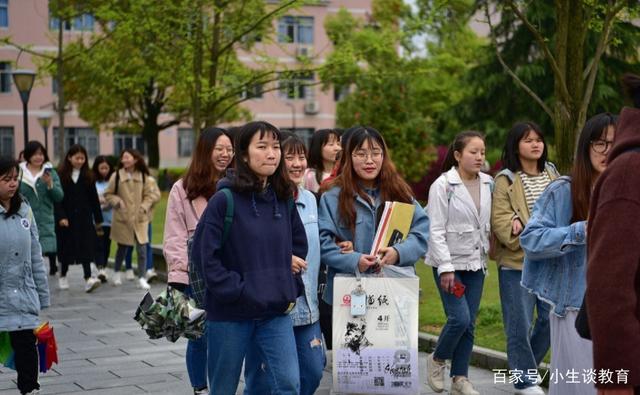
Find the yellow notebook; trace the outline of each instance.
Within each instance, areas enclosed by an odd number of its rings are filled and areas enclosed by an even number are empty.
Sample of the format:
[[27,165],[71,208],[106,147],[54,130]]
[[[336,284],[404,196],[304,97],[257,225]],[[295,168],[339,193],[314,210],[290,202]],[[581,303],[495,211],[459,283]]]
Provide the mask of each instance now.
[[395,202],[385,202],[385,206],[374,240],[371,252],[371,255],[377,255],[380,248],[392,246],[406,239],[409,232],[413,217],[415,205],[405,203]]

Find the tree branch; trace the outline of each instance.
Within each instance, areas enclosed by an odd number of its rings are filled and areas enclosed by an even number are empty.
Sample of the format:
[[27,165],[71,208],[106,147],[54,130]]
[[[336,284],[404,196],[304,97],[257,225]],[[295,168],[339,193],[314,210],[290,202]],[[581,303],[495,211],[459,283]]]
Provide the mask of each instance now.
[[[550,65],[555,76],[559,81],[561,89],[560,91],[565,102],[570,102],[571,99],[568,90],[564,76],[560,70],[556,60],[553,55],[545,39],[542,35],[539,30],[534,27],[529,21],[525,14],[517,7],[513,0],[507,0],[508,5],[525,26],[533,35]],[[486,7],[488,10],[488,5]]]
[[500,52],[495,34],[495,30],[492,24],[489,10],[488,3],[485,3],[485,13],[490,30],[490,37],[494,47],[498,60],[503,67],[504,70],[511,76],[518,86],[519,86],[540,105],[547,115],[551,118],[553,118],[553,112],[535,92],[525,84],[505,62]]

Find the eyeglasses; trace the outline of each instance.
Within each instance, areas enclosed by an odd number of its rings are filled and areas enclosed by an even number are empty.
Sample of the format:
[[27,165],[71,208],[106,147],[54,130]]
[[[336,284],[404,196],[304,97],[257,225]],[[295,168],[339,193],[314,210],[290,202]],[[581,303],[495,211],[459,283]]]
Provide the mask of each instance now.
[[372,160],[376,160],[380,159],[383,155],[383,151],[381,150],[374,150],[370,151],[360,150],[356,150],[352,155],[353,158],[358,160],[361,161],[366,161],[369,156]]
[[234,149],[231,147],[218,146],[214,146],[214,152],[218,153],[216,154],[228,153],[229,155],[233,155],[234,153]]
[[610,148],[613,143],[613,141],[601,140],[603,139],[598,139],[590,142],[591,146],[594,151],[594,152],[602,154],[606,153]]

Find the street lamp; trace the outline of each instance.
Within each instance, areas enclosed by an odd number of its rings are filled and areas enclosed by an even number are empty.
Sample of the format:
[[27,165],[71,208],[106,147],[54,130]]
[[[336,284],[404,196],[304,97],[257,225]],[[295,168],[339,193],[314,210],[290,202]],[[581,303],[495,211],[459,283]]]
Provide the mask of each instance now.
[[295,135],[296,131],[296,116],[295,103],[293,102],[285,101],[285,105],[291,108],[292,112],[292,131]]
[[27,105],[32,87],[35,79],[36,73],[30,70],[20,69],[16,70],[12,73],[14,82],[20,94],[21,99],[23,104],[24,140],[25,148],[28,141],[28,110]]
[[45,148],[48,153],[48,129],[51,121],[51,117],[50,115],[46,115],[38,118],[38,121],[44,131],[44,142]]

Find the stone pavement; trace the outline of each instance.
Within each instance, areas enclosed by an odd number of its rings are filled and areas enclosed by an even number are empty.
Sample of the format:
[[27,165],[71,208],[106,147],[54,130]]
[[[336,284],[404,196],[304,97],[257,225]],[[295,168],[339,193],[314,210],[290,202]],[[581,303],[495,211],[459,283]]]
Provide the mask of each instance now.
[[[166,339],[150,340],[132,318],[138,303],[145,293],[136,287],[134,282],[126,281],[118,288],[106,283],[90,294],[86,294],[83,289],[82,270],[78,264],[69,269],[70,290],[60,291],[57,286],[57,279],[50,276],[51,286],[52,306],[43,312],[42,319],[50,321],[54,328],[59,348],[59,364],[40,376],[41,394],[106,394],[111,395],[147,393],[181,395],[192,394],[184,361],[186,341],[181,339],[175,343],[169,343]],[[503,384],[494,385],[492,373],[486,370],[471,368],[470,378],[480,392],[487,395],[513,393],[511,386]],[[15,385],[16,375],[14,371],[0,366],[0,395],[19,393]],[[331,366],[329,363],[317,394],[328,395],[331,391]],[[152,283],[152,295],[157,295],[164,287],[163,283]],[[424,353],[421,359],[421,372],[426,371]],[[433,394],[425,383],[422,394]]]

